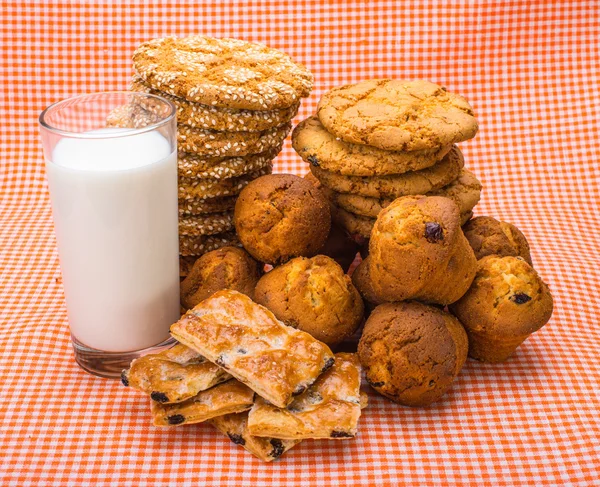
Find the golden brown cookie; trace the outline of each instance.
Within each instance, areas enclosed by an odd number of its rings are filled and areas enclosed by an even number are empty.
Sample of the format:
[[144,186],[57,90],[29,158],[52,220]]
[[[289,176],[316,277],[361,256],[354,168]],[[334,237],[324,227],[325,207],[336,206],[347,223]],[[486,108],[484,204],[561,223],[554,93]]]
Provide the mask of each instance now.
[[270,462],[278,458],[302,440],[284,440],[276,438],[254,436],[249,433],[248,428],[248,411],[243,413],[231,414],[217,417],[210,420],[210,423],[218,430],[229,438],[233,443],[242,447],[258,458],[266,462]]
[[316,340],[309,334],[284,325],[267,309],[255,303],[245,295],[233,290],[223,290],[215,293],[192,309],[170,328],[171,334],[175,339],[195,350],[214,363],[227,370],[230,374],[250,387],[262,397],[278,407],[285,407],[298,395],[305,391],[321,374],[333,365],[333,355],[328,346]]
[[226,246],[204,254],[198,258],[185,280],[180,285],[182,305],[188,309],[195,306],[218,290],[227,289],[232,289],[252,297],[254,296],[254,289],[260,276],[259,264],[246,252],[242,248]]
[[180,236],[179,243],[180,256],[194,256],[198,257],[210,251],[226,246],[237,246],[241,247],[239,240],[234,232],[225,232],[220,234],[210,235],[188,236]]
[[331,222],[329,203],[322,193],[309,182],[297,176],[286,174],[274,174],[256,179],[246,186],[240,194],[235,207],[234,220],[237,234],[245,249],[257,260],[271,264],[278,264],[298,256],[314,256],[326,241]]
[[450,314],[436,307],[409,301],[405,302],[381,304],[373,311],[367,321],[358,346],[358,354],[368,382],[379,393],[400,404],[408,406],[426,406],[440,399],[450,387],[462,368],[467,358],[468,345],[467,336],[459,321]]
[[354,237],[358,236],[364,239],[369,239],[376,220],[375,218],[365,217],[351,213],[333,204],[330,207],[332,220],[334,223],[342,228],[350,235]]
[[253,435],[295,440],[296,439],[324,438],[329,439],[347,439],[355,436],[358,428],[358,421],[361,414],[360,388],[361,378],[360,363],[355,353],[337,353],[333,366],[319,377],[316,382],[284,408],[279,408],[258,397],[248,416],[248,431]]
[[133,55],[134,67],[140,77],[153,88],[191,101],[218,107],[255,110],[270,110],[288,107],[298,103],[301,97],[307,97],[313,85],[313,75],[304,67],[294,62],[287,54],[263,45],[235,39],[217,38],[196,35],[184,38],[169,37],[151,40],[140,45]]
[[179,200],[179,205],[178,210],[180,216],[184,216],[205,215],[215,213],[222,213],[230,211],[234,209],[237,196],[220,197],[207,199],[199,199]]
[[375,293],[387,301],[398,301],[413,299],[445,305],[454,302],[464,295],[473,280],[476,270],[476,260],[472,250],[462,232],[460,225],[460,216],[457,205],[450,199],[437,196],[405,196],[396,200],[379,214],[369,242],[369,271]]
[[292,146],[304,161],[328,171],[334,172],[348,176],[380,176],[396,174],[423,169],[431,166],[442,159],[450,149],[451,145],[444,146],[428,150],[407,152],[388,151],[360,144],[350,144],[331,134],[324,128],[317,117],[313,116],[299,123],[294,129],[292,135]]
[[521,343],[547,323],[553,312],[553,300],[548,287],[533,268],[520,257],[490,255],[478,261],[476,276],[471,287],[463,297],[451,306],[451,310],[463,324],[469,337],[469,356],[485,362],[501,362],[509,358]]
[[463,97],[448,92],[445,88],[430,82],[421,80],[399,80],[381,79],[366,81],[333,89],[322,96],[317,109],[317,115],[327,131],[347,142],[371,146],[390,151],[406,151],[431,150],[473,138],[477,132],[478,126],[471,107]]
[[417,171],[406,172],[405,174],[369,177],[346,176],[317,167],[311,165],[310,169],[313,174],[324,186],[341,193],[350,193],[375,198],[395,198],[406,195],[417,194],[424,194],[442,188],[456,179],[464,165],[463,153],[454,145],[450,152],[439,162],[428,168]]
[[132,361],[129,369],[124,370],[121,375],[121,380],[124,385],[141,391],[149,395],[154,401],[165,404],[181,402],[195,396],[200,392],[232,378],[228,373],[193,350],[181,344],[176,344],[173,348],[154,354],[149,354]]
[[273,150],[280,147],[290,131],[291,123],[260,132],[225,132],[195,128],[185,125],[178,125],[178,147],[180,151],[191,153],[204,156],[225,157],[244,156]]
[[279,146],[263,153],[239,157],[208,157],[190,153],[182,152],[178,153],[178,174],[180,178],[193,179],[225,179],[233,177],[238,177],[261,169],[270,165],[272,161],[281,150],[281,146]]
[[322,255],[318,255],[311,258],[297,257],[265,274],[257,283],[254,296],[255,301],[269,309],[279,319],[288,325],[311,334],[315,338],[331,346],[339,343],[353,334],[358,328],[363,318],[364,310],[362,299],[341,267],[332,258]]
[[198,202],[202,200],[238,195],[249,182],[261,176],[272,173],[272,165],[267,165],[266,167],[242,176],[225,179],[208,179],[180,178],[179,183],[179,190],[178,194],[180,207],[182,204],[182,200],[186,201],[194,201]]
[[220,213],[197,216],[192,216],[180,217],[179,222],[179,236],[191,236],[212,235],[226,232],[233,229],[233,212],[227,212],[225,213]]
[[529,245],[523,233],[515,226],[509,223],[497,220],[488,216],[479,216],[469,221],[464,225],[463,230],[468,241],[475,253],[476,258],[480,259],[488,255],[511,256],[518,256],[523,258],[528,264],[532,265]]
[[[469,214],[479,201],[482,187],[480,183],[473,173],[463,168],[460,172],[458,178],[438,190],[427,193],[426,196],[442,196],[450,198],[458,205],[462,220],[464,224],[467,220],[466,216]],[[331,190],[326,187],[322,189],[330,201],[348,212],[367,217],[376,218],[381,210],[393,202],[395,198],[380,199],[367,197],[355,194],[341,193]],[[466,218],[462,218],[463,214]]]
[[148,93],[163,97],[170,101],[176,106],[177,112],[178,124],[197,128],[233,132],[258,132],[282,125],[292,120],[297,113],[300,103],[285,108],[267,111],[221,108],[188,101],[151,88],[142,81],[138,76],[134,76],[130,86],[131,91]]

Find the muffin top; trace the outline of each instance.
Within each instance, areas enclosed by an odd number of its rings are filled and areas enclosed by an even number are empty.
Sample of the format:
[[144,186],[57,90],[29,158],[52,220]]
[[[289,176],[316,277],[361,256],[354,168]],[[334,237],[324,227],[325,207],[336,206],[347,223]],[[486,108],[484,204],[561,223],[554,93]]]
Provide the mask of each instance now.
[[252,297],[256,283],[260,276],[258,263],[244,250],[236,247],[226,246],[207,253],[196,260],[188,275],[181,283],[180,288],[182,305],[187,308],[192,308],[218,290],[227,289],[232,289]]
[[423,277],[434,273],[449,260],[454,249],[454,245],[460,233],[460,215],[457,205],[450,199],[437,196],[429,197],[416,195],[399,198],[380,212],[372,232],[369,245],[371,274],[374,279],[379,279],[387,274],[407,284],[414,283],[417,288]]
[[258,282],[255,291],[255,300],[273,312],[277,318],[289,325],[309,333],[319,340],[329,345],[338,343],[356,331],[363,317],[364,309],[362,300],[350,279],[332,258],[322,255],[318,255],[312,258],[297,257],[265,274]]
[[426,405],[440,398],[464,365],[468,347],[466,333],[456,318],[436,307],[411,301],[396,303],[387,303],[376,307],[367,321],[359,344],[358,353],[370,385],[379,392],[397,402],[412,406]]
[[331,220],[329,205],[323,194],[309,182],[300,177],[286,174],[274,174],[261,177],[253,181],[241,192],[235,207],[234,220],[238,237],[248,252],[257,260],[276,265],[298,256],[314,256],[324,244],[330,230]]
[[470,289],[458,302],[450,307],[468,330],[484,335],[513,337],[531,334],[543,326],[551,317],[553,306],[553,300],[548,287],[533,268],[520,257],[490,255],[478,261],[477,273]]
[[523,258],[528,264],[532,265],[529,245],[523,233],[515,226],[509,223],[497,220],[488,216],[479,216],[467,222],[463,228],[466,237],[474,251],[478,260],[488,255],[511,256],[518,256]]

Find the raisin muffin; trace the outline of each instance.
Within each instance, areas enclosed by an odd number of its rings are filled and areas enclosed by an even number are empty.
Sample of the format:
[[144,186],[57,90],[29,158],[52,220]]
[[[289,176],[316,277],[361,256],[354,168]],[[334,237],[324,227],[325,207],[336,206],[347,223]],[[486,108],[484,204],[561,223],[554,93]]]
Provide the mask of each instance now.
[[451,310],[464,326],[469,337],[470,346],[469,355],[473,358],[486,362],[501,362],[507,359],[524,340],[547,323],[553,311],[553,300],[548,287],[533,268],[519,256],[486,256],[478,262],[477,273],[470,289],[462,298],[451,306]]
[[309,333],[319,340],[329,345],[337,344],[354,333],[363,319],[364,309],[362,299],[349,278],[335,261],[327,256],[319,255],[312,258],[298,257],[279,267],[275,268],[266,274],[257,282],[254,300],[269,309],[279,319],[288,325]]
[[522,257],[530,266],[532,263],[529,245],[523,233],[515,226],[509,223],[497,220],[488,216],[479,216],[467,222],[463,228],[464,233],[475,254],[476,258],[480,259],[488,255],[513,256],[517,256]]
[[449,304],[459,299],[469,288],[476,271],[476,260],[473,252],[460,228],[460,216],[458,206],[448,198],[436,196],[429,197],[417,195],[399,198],[380,212],[371,235],[369,246],[369,271],[374,292],[384,301],[399,301],[413,299],[444,305]]
[[467,334],[456,318],[436,307],[416,302],[383,303],[373,311],[367,321],[358,346],[359,359],[365,371],[367,380],[376,391],[397,403],[408,406],[426,406],[440,399],[448,389],[461,370],[466,360],[468,348]]
[[331,222],[329,203],[322,193],[309,182],[300,177],[287,174],[274,174],[261,177],[253,181],[242,190],[236,203],[234,215],[235,228],[242,245],[254,258],[262,262],[276,265],[298,256],[313,257],[323,246],[329,233]]
[[255,286],[260,276],[259,264],[244,250],[236,247],[227,246],[207,253],[197,259],[186,278],[181,283],[180,288],[182,305],[186,308],[192,308],[218,290],[227,289],[232,289],[252,297]]

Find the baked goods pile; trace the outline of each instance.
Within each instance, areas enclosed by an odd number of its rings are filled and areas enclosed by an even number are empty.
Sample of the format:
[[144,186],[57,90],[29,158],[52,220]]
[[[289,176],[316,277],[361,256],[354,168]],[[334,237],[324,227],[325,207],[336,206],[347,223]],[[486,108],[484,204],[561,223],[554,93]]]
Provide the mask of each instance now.
[[378,214],[396,198],[408,195],[440,195],[451,199],[458,205],[462,224],[469,219],[480,196],[481,184],[473,174],[465,169],[462,153],[455,144],[475,136],[478,126],[471,107],[463,98],[427,81],[372,80],[333,89],[323,95],[318,105],[317,115],[304,120],[293,130],[292,141],[293,147],[310,166],[311,173],[318,180],[331,203],[333,220],[358,240],[368,239]]
[[[317,115],[304,120],[293,130],[293,146],[311,168],[306,178],[285,174],[268,174],[302,96],[307,96],[312,86],[312,75],[280,52],[240,41],[194,37],[185,39],[159,39],[142,44],[133,57],[137,73],[133,89],[165,95],[177,105],[179,116],[181,248],[186,277],[181,284],[182,307],[188,310],[170,331],[178,343],[173,349],[135,360],[121,377],[124,384],[150,395],[152,421],[157,427],[207,422],[262,460],[272,461],[304,439],[348,439],[357,435],[359,418],[366,401],[360,392],[362,370],[371,389],[403,406],[426,406],[441,399],[457,378],[468,356],[483,362],[505,361],[525,339],[549,321],[553,306],[551,293],[533,267],[528,242],[516,226],[485,216],[471,218],[482,188],[478,179],[464,168],[463,155],[456,144],[474,137],[479,127],[467,100],[427,81],[371,80],[327,91],[319,102]],[[350,278],[348,271],[359,251],[362,260]],[[350,346],[358,353],[331,352]]]
[[182,276],[186,274],[196,258],[208,251],[227,245],[239,245],[233,229],[233,210],[237,196],[244,186],[257,177],[272,172],[272,160],[277,156],[291,127],[291,120],[297,113],[301,98],[309,95],[313,81],[312,74],[284,53],[262,45],[234,39],[219,39],[197,35],[184,38],[167,37],[142,43],[133,54],[135,74],[131,84],[131,90],[159,95],[168,99],[176,106],[178,123],[179,208],[180,214],[179,232]]
[[268,310],[237,291],[223,290],[212,294],[171,326],[171,334],[180,342],[173,349],[134,360],[128,370],[123,371],[122,383],[150,395],[152,421],[155,426],[174,426],[208,421],[231,440],[265,461],[273,460],[304,439],[346,439],[356,436],[361,409],[366,403],[360,392],[361,372],[357,354],[333,353],[329,347],[306,333],[284,325]]

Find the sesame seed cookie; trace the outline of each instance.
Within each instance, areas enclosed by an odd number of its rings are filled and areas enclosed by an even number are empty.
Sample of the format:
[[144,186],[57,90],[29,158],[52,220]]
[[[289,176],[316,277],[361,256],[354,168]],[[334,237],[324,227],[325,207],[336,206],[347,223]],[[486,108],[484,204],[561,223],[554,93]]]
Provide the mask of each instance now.
[[133,64],[139,76],[153,88],[195,102],[218,107],[254,110],[270,110],[290,107],[309,94],[313,85],[313,77],[308,69],[294,62],[287,54],[260,44],[235,39],[217,38],[196,35],[183,38],[169,37],[151,40],[140,45],[133,54]]
[[179,200],[179,215],[182,216],[187,215],[191,216],[198,215],[204,215],[214,213],[221,213],[232,210],[234,209],[237,196],[229,196],[227,197],[204,199]]
[[208,157],[181,151],[178,155],[178,173],[180,178],[220,179],[224,179],[241,176],[268,166],[281,150],[281,144],[280,146],[262,153],[239,157]]
[[179,236],[186,236],[212,235],[232,230],[233,226],[233,212],[228,212],[226,213],[218,213],[199,216],[188,216],[179,219]]
[[242,131],[261,131],[282,125],[292,120],[297,113],[300,102],[286,108],[266,111],[222,108],[196,103],[153,89],[147,85],[138,76],[134,76],[130,86],[131,91],[148,93],[164,97],[176,106],[178,123],[182,125],[188,125],[196,128],[235,132]]
[[260,132],[225,132],[193,128],[186,125],[178,125],[178,148],[182,151],[202,155],[219,157],[232,156],[242,156],[261,153],[281,146],[290,131],[291,123]]
[[179,241],[179,250],[180,256],[186,257],[189,256],[200,256],[210,251],[226,246],[234,246],[241,247],[239,240],[234,232],[225,232],[220,234],[210,235],[186,236],[180,236]]
[[464,165],[463,153],[454,145],[450,152],[440,161],[430,168],[394,175],[370,177],[346,176],[317,167],[311,165],[310,169],[313,174],[323,185],[340,193],[350,193],[375,198],[396,198],[402,196],[416,194],[424,194],[442,188],[457,178]]
[[181,206],[181,200],[190,201],[188,200],[197,201],[235,195],[239,194],[244,187],[251,181],[263,175],[272,173],[272,164],[268,166],[248,174],[242,176],[225,179],[208,179],[180,178],[179,183],[179,200]]
[[294,129],[292,135],[292,146],[304,161],[327,170],[350,176],[380,176],[401,173],[423,169],[433,165],[444,157],[451,148],[451,144],[428,150],[407,152],[388,151],[364,145],[348,143],[329,133],[323,126],[317,117],[313,116],[299,123]]
[[448,92],[445,88],[431,82],[420,80],[411,81],[403,80],[380,79],[366,81],[333,89],[323,95],[318,105],[317,114],[321,122],[330,133],[350,143],[367,145],[390,151],[412,151],[433,149],[473,138],[479,129],[471,107],[463,97]]
[[[479,201],[482,187],[481,184],[474,174],[463,168],[460,172],[459,177],[447,185],[438,190],[427,193],[426,196],[442,196],[450,198],[458,205],[461,215],[470,213]],[[330,201],[341,208],[351,213],[365,217],[376,218],[380,211],[391,204],[394,200],[393,198],[382,199],[372,198],[354,194],[343,193],[339,193],[323,186],[322,189]]]

